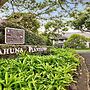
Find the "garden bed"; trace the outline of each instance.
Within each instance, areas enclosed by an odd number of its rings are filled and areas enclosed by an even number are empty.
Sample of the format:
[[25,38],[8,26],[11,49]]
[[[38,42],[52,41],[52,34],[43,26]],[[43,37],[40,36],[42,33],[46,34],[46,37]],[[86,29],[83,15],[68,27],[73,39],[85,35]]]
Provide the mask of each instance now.
[[71,83],[74,83],[74,81],[73,77],[76,72],[78,65],[79,67],[80,62],[78,57],[77,56],[76,52],[70,49],[52,49],[49,54],[45,55],[31,55],[23,53],[19,55],[20,56],[14,59],[1,59],[0,64],[1,68],[0,69],[0,90],[6,89],[9,90],[67,90],[67,87],[71,85]]

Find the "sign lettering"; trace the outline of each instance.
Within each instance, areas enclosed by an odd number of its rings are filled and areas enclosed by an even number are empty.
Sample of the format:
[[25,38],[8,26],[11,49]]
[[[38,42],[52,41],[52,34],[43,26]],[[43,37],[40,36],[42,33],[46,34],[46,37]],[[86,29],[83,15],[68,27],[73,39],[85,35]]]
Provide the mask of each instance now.
[[15,48],[17,47],[12,47],[4,48],[0,49],[0,55],[4,55],[15,54],[26,51],[29,52],[33,52],[31,53],[36,52],[42,52],[47,50],[47,47],[37,47],[27,46],[27,48],[19,47]]

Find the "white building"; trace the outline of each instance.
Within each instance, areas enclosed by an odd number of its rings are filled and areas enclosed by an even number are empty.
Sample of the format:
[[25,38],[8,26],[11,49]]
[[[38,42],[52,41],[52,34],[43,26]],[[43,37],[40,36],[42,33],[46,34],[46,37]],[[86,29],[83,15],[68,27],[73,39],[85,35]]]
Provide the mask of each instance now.
[[[64,43],[71,35],[75,34],[79,34],[84,36],[88,38],[90,38],[90,32],[86,32],[76,31],[72,31],[70,32],[69,31],[65,32],[65,33],[61,35],[62,34],[56,34],[54,38],[53,36],[51,39],[53,43],[53,46],[61,47],[61,49],[64,45]],[[87,48],[90,48],[90,41],[87,41],[86,44]]]

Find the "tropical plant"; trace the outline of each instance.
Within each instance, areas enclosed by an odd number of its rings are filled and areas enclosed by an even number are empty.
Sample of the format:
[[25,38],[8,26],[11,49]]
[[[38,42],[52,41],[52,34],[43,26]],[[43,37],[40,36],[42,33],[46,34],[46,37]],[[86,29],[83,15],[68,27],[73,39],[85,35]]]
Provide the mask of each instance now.
[[0,59],[0,90],[66,90],[66,87],[70,85],[74,80],[73,79],[73,74],[76,70],[78,65],[79,65],[79,58],[76,58],[76,56],[77,54],[73,51],[69,49],[65,50],[66,49],[53,49],[51,50],[50,51],[50,55],[42,55],[44,56],[36,55],[37,56],[33,55],[25,54],[23,53],[19,55],[20,56],[15,59]]

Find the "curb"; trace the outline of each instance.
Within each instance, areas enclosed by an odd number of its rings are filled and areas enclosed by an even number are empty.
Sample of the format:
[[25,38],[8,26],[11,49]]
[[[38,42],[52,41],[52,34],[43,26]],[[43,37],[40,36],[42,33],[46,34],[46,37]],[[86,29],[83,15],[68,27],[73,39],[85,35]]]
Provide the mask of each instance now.
[[[78,90],[90,90],[89,83],[89,72],[85,62],[85,60],[81,55],[80,58],[80,64],[81,62],[79,69],[79,76],[80,74],[79,79],[77,82],[78,83],[77,89]],[[84,77],[82,82],[81,82],[79,82],[80,80],[82,76],[83,78],[83,74],[85,74],[85,79]],[[79,83],[80,83],[81,83],[82,87],[82,89],[79,88],[79,84],[80,85]],[[85,80],[85,81],[84,82],[84,80]],[[84,85],[83,86],[83,84],[84,84]],[[87,87],[84,87],[85,86]]]

